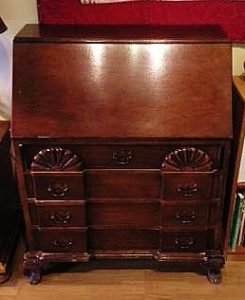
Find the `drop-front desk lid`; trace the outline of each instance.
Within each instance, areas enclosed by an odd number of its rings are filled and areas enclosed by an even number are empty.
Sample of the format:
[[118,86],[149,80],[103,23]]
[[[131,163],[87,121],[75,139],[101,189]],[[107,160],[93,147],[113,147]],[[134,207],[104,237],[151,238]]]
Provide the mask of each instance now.
[[68,26],[48,26],[28,25],[14,38],[13,87],[12,136],[21,138],[48,137],[67,138],[71,137],[86,138],[152,138],[156,139],[175,138],[230,138],[232,134],[231,115],[231,46],[220,29],[213,26]]

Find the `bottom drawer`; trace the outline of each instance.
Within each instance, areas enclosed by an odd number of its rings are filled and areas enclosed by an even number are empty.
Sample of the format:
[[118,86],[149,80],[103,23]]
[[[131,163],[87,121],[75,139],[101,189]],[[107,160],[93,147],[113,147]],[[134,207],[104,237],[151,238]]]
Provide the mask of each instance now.
[[153,250],[159,248],[160,234],[158,229],[134,228],[119,228],[113,227],[115,228],[91,228],[89,231],[89,249],[94,250]]
[[207,246],[207,233],[204,231],[198,231],[194,232],[162,232],[161,243],[161,251],[168,251],[177,252],[181,251],[192,252],[200,252],[205,251],[205,250]]
[[87,228],[77,229],[58,229],[60,228],[52,229],[45,229],[41,228],[43,229],[38,229],[33,231],[36,248],[36,250],[41,250],[44,252],[87,252]]

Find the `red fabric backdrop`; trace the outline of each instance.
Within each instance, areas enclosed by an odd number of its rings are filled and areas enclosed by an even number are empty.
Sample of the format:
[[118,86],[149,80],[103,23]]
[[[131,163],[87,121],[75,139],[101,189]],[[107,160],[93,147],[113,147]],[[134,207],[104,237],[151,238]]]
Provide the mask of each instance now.
[[222,0],[177,1],[136,1],[124,3],[102,4],[89,4],[87,5],[81,4],[79,0],[37,0],[38,4],[39,20],[41,24],[186,24],[219,24],[224,30],[232,41],[241,42],[245,42],[245,0],[236,1]]

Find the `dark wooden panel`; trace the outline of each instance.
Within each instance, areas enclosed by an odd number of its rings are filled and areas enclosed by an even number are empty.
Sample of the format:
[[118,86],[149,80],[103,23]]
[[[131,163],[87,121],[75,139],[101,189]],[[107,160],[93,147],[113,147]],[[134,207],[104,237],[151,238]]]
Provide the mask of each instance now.
[[131,251],[136,250],[151,250],[158,249],[159,245],[160,237],[158,229],[138,228],[133,227],[129,228],[118,227],[114,226],[105,228],[96,226],[96,228],[91,228],[89,231],[89,250],[127,250]]
[[[14,43],[14,79],[12,133],[14,137],[96,137],[169,138],[176,137],[215,138],[219,137],[226,138],[231,137],[232,133],[231,116],[231,91],[230,44],[197,44],[159,44],[95,43],[73,44],[51,43]],[[212,63],[207,63],[207,59]]]
[[39,222],[38,217],[37,211],[37,207],[35,203],[29,203],[28,207],[28,211],[30,218],[32,226],[33,225],[38,225]]
[[83,252],[87,251],[87,228],[81,229],[61,229],[55,228],[57,229],[47,229],[33,230],[34,238],[35,238],[36,250],[41,250],[45,252]]
[[210,203],[209,212],[209,223],[210,227],[221,226],[222,222],[223,215],[222,202],[218,200],[219,201],[212,202]]
[[70,199],[74,200],[79,199],[84,199],[84,184],[83,173],[77,172],[78,173],[72,172],[74,173],[64,172],[47,172],[49,173],[41,172],[34,172],[31,174],[33,178],[34,192],[36,199],[51,200],[60,199],[64,200],[68,200]]
[[91,170],[86,173],[86,193],[87,197],[92,198],[160,198],[160,192],[161,178],[160,171],[156,170],[113,170],[108,170]]
[[213,177],[212,173],[197,173],[199,172],[194,173],[188,172],[184,173],[178,172],[180,173],[176,173],[162,173],[162,182],[163,180],[162,189],[162,195],[163,199],[174,200],[205,200],[210,199],[212,190],[212,177]]
[[93,225],[122,225],[149,226],[160,226],[160,202],[156,201],[124,200],[117,199],[115,200],[93,200],[88,202],[88,224]]
[[35,197],[34,194],[35,194],[34,192],[34,188],[33,184],[34,182],[32,177],[29,172],[23,175],[25,184],[25,187],[28,199],[29,198],[33,198]]

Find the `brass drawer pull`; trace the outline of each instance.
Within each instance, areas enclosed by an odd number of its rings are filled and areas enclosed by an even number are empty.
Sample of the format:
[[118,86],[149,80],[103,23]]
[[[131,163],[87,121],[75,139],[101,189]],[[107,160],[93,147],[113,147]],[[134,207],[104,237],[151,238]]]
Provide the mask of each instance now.
[[182,224],[189,224],[195,220],[196,219],[196,215],[195,211],[188,212],[188,211],[183,210],[182,212],[178,211],[177,211],[175,216],[178,221]]
[[72,239],[61,239],[59,240],[54,240],[53,242],[53,246],[58,249],[69,249],[73,246],[73,242]]
[[193,238],[189,238],[183,239],[185,238],[177,239],[179,238],[175,239],[175,245],[177,248],[185,250],[186,249],[190,249],[194,246],[195,242],[194,244],[194,240]]
[[195,195],[198,191],[198,187],[197,184],[186,184],[188,185],[180,186],[177,188],[177,192],[181,194],[185,197],[191,197]]
[[55,212],[52,212],[50,216],[50,220],[55,224],[66,224],[70,223],[71,219],[71,215],[69,211],[59,211]]
[[54,183],[56,184],[49,185],[48,190],[48,192],[50,192],[52,196],[56,198],[59,197],[64,197],[67,193],[69,190],[68,186],[66,185],[68,184],[62,183]]
[[118,165],[125,165],[129,164],[129,163],[132,159],[133,158],[132,151],[129,151],[119,150],[117,151],[113,151],[113,153],[112,158],[114,163]]

